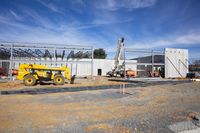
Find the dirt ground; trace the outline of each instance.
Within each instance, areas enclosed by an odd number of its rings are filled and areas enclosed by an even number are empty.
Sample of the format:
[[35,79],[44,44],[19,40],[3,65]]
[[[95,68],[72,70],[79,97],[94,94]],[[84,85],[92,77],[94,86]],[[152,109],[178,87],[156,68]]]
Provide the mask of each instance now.
[[[122,84],[122,82],[110,81],[109,82],[107,77],[100,77],[96,76],[92,81],[91,78],[76,78],[74,84],[70,84],[69,81],[65,81],[67,82],[63,85],[57,86],[56,85],[57,89],[59,87],[71,87],[88,86],[92,86],[105,85]],[[34,86],[28,87],[30,86],[26,86],[22,83],[24,82],[22,81],[17,80],[15,81],[9,82],[11,81],[4,82],[0,82],[0,91],[7,90],[14,90],[34,88],[52,88],[56,86],[51,82],[45,82],[40,84],[40,83]]]
[[[26,94],[22,95],[0,95],[0,133],[9,132],[17,132],[21,133],[30,132],[67,132],[71,133],[94,132],[124,133],[137,132],[151,133],[162,132],[173,132],[167,127],[174,123],[191,119],[188,114],[200,112],[200,82],[194,82],[188,83],[173,85],[172,84],[143,87],[125,88],[125,94],[122,94],[119,89],[113,89],[89,91],[73,92],[57,93],[34,95],[30,95]],[[2,85],[0,89],[3,89]]]

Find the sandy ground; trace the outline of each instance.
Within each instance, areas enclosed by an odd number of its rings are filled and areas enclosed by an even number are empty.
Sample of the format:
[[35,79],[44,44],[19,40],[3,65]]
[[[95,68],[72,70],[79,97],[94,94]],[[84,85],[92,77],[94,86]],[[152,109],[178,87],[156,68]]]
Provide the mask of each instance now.
[[144,87],[130,88],[126,88],[124,96],[120,91],[115,89],[90,91],[74,92],[57,93],[34,95],[30,95],[26,94],[22,95],[0,95],[0,133],[9,132],[17,132],[21,133],[30,132],[67,132],[71,133],[94,132],[128,133],[133,132],[170,132],[168,125],[181,121],[190,119],[189,115],[192,113],[200,112],[200,82],[194,82],[192,83],[188,83],[173,85],[161,85]]

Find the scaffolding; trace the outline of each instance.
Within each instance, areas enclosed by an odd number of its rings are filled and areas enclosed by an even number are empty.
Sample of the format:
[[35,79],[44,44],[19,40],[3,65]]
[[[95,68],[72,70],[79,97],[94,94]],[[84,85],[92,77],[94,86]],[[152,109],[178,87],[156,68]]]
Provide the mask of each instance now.
[[[47,64],[53,67],[55,67],[59,65],[71,65],[71,69],[73,64],[77,65],[78,64],[82,64],[82,63],[91,65],[91,76],[93,76],[93,46],[72,45],[59,44],[55,44],[35,43],[26,43],[6,42],[0,42],[0,74],[2,75],[4,69],[8,72],[4,75],[8,77],[6,78],[12,79],[12,70],[17,68],[19,64],[25,63],[38,64],[43,64],[47,65]],[[79,60],[81,59],[88,59],[86,60]]]

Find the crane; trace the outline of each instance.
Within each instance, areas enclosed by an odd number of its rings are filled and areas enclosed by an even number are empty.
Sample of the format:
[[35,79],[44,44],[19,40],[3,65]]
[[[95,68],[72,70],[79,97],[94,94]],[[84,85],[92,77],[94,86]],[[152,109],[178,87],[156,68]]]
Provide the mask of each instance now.
[[114,69],[111,70],[113,71],[110,71],[106,74],[111,77],[115,77],[119,75],[122,77],[126,76],[127,78],[131,77],[135,77],[137,76],[137,72],[133,70],[129,69],[130,70],[125,70],[125,62],[121,63],[123,64],[121,66],[119,62],[120,62],[120,60],[122,51],[124,48],[124,39],[123,37],[119,39],[116,52],[115,59]]
[[124,47],[124,38],[123,37],[119,39],[116,52],[115,59],[115,64],[113,65],[115,65],[113,70],[108,72],[107,75],[109,75],[111,77],[119,75],[122,76],[124,75],[124,73],[123,69],[124,65],[119,65],[121,55],[122,51],[122,50]]

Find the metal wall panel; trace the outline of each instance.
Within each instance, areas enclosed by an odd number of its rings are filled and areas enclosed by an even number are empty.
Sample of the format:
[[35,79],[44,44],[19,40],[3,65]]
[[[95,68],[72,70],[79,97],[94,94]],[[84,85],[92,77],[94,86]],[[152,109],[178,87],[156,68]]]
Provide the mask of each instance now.
[[178,49],[170,48],[166,48],[165,51],[165,77],[167,78],[171,78],[186,77],[186,75],[188,72],[188,50],[186,49]]
[[[112,70],[114,67],[114,61],[116,60],[108,59],[94,59],[93,62],[93,72],[94,76],[97,76],[98,74],[98,69],[101,69],[102,71],[102,76],[106,76],[106,74],[107,72]],[[76,64],[71,65],[73,66],[69,65],[68,66],[72,71],[72,75],[75,74],[78,76],[87,76],[91,74],[91,65],[89,64],[77,64],[77,68],[76,65]],[[136,65],[131,63],[136,63],[136,61],[134,60],[128,60],[125,62],[130,63],[126,65],[127,70],[128,69],[135,70],[137,69]],[[88,59],[80,59],[80,61],[88,61]],[[121,59],[120,64],[122,64],[123,60],[122,61]]]

